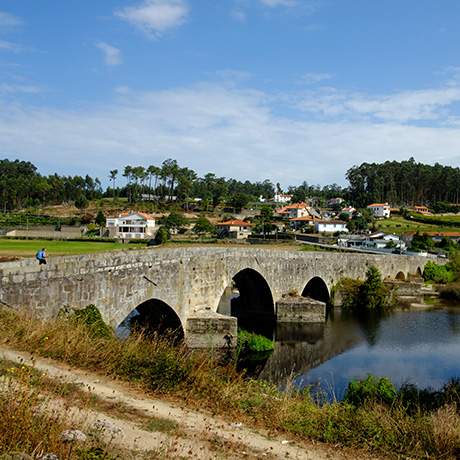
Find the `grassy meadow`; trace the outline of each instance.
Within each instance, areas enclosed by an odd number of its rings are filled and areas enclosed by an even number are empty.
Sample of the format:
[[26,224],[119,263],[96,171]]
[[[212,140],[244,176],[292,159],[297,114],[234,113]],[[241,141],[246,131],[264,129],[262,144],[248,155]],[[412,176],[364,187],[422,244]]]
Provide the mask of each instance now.
[[[391,218],[377,221],[376,225],[379,231],[382,231],[387,233],[400,234],[412,232],[418,232],[422,234],[426,232],[445,232],[460,231],[460,227],[453,227],[451,224],[453,221],[451,216],[445,218],[437,217],[437,220],[442,222],[445,221],[445,224],[424,223],[412,221],[401,216],[392,216]],[[460,223],[460,218],[457,218],[456,222]]]
[[34,257],[37,251],[42,248],[46,248],[48,256],[73,255],[95,253],[95,252],[119,250],[128,248],[139,249],[145,246],[137,244],[129,246],[125,244],[112,242],[82,241],[44,240],[37,239],[32,240],[4,238],[0,240],[0,257],[19,257],[21,258]]

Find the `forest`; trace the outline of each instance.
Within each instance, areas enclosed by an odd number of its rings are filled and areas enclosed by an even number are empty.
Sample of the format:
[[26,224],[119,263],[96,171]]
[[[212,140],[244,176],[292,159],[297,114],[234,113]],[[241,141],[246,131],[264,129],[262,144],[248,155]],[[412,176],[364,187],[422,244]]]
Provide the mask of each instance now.
[[[4,212],[25,208],[73,202],[78,208],[85,208],[89,200],[105,197],[122,197],[133,203],[146,198],[159,204],[167,204],[173,201],[182,205],[192,203],[198,198],[206,210],[222,204],[239,209],[262,196],[267,199],[272,198],[275,192],[283,192],[279,182],[275,185],[268,179],[260,182],[242,181],[231,178],[219,177],[212,173],[208,173],[201,177],[192,169],[180,166],[175,159],[167,159],[161,165],[138,166],[126,165],[123,170],[113,169],[107,172],[108,186],[104,188],[100,179],[87,176],[46,175],[40,174],[36,166],[27,161],[3,159],[0,163],[0,210]],[[330,198],[341,197],[357,208],[364,207],[371,202],[389,202],[394,208],[417,204],[424,204],[443,211],[458,209],[460,182],[460,169],[439,164],[429,165],[416,162],[412,157],[405,162],[387,161],[383,163],[366,163],[350,168],[345,175],[350,185],[346,188],[336,184],[322,186],[309,184],[305,181],[301,184],[288,187],[287,191],[292,194],[294,203],[312,199],[315,206],[322,206]]]
[[347,171],[346,176],[349,182],[348,197],[355,207],[362,207],[372,202],[387,202],[396,207],[418,205],[438,206],[442,203],[458,204],[460,198],[459,194],[460,184],[460,168],[442,165],[438,163],[431,165],[416,162],[413,157],[406,161],[387,161],[383,163],[364,163],[358,166],[354,166]]

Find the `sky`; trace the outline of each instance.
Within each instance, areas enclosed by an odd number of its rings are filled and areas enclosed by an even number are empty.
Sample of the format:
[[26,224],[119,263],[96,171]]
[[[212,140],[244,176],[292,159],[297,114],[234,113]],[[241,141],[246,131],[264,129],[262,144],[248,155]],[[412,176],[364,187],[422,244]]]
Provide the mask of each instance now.
[[421,162],[460,166],[460,2],[456,0],[261,0],[0,0],[0,157],[32,161],[42,173],[89,174],[106,181],[109,170],[130,165],[157,165],[169,157],[201,174],[213,172],[219,176],[279,182],[285,186],[306,181],[311,184],[346,183],[345,171],[357,163],[414,158]]

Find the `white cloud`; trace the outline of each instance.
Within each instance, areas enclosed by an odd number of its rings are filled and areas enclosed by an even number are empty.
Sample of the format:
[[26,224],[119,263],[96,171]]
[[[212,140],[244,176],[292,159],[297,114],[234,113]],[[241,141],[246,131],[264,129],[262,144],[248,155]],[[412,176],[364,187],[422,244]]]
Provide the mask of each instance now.
[[299,3],[298,2],[297,0],[259,0],[261,4],[270,7],[286,6],[289,7],[295,6]]
[[438,120],[446,116],[446,111],[449,106],[460,101],[460,86],[447,86],[439,88],[421,90],[403,91],[387,95],[373,96],[364,94],[341,91],[334,88],[322,88],[317,91],[308,92],[300,101],[298,105],[302,110],[328,117],[340,116],[345,118],[362,117],[370,117],[377,120],[407,122],[429,120]]
[[327,80],[334,78],[331,74],[327,73],[316,73],[310,72],[312,73],[307,73],[302,76],[301,79],[302,82],[308,84],[314,84]]
[[121,64],[123,60],[121,50],[111,45],[104,42],[100,42],[95,45],[102,51],[104,57],[104,61],[106,65],[112,66],[116,66]]
[[129,164],[145,164],[160,163],[167,157],[176,158],[180,164],[194,168],[201,174],[212,171],[219,175],[257,180],[269,178],[287,185],[306,180],[311,183],[344,183],[344,173],[352,165],[367,161],[401,160],[413,156],[419,161],[457,164],[460,147],[460,129],[456,127],[437,127],[413,126],[397,122],[376,123],[368,120],[328,121],[316,121],[303,114],[284,116],[276,114],[269,97],[264,92],[239,89],[216,84],[202,84],[162,91],[140,93],[128,88],[120,88],[113,103],[104,107],[70,110],[0,104],[0,151],[31,161],[48,171],[56,170],[63,173],[84,173],[91,164],[91,173],[105,178],[108,169]]
[[8,41],[2,40],[0,40],[0,50],[3,50],[16,52],[21,50],[21,47],[18,45],[14,43]]
[[247,14],[242,8],[239,8],[232,10],[230,14],[232,18],[241,23],[242,23],[246,22],[247,18]]
[[4,83],[0,83],[0,95],[10,95],[19,93],[30,94],[37,94],[43,92],[42,88],[35,85],[13,84]]
[[19,18],[9,13],[2,11],[0,11],[0,32],[15,28],[22,25],[23,21]]
[[189,13],[189,9],[184,0],[145,0],[137,6],[123,8],[116,11],[115,15],[126,21],[132,25],[140,29],[150,36],[159,36],[168,30],[182,25],[185,21]]

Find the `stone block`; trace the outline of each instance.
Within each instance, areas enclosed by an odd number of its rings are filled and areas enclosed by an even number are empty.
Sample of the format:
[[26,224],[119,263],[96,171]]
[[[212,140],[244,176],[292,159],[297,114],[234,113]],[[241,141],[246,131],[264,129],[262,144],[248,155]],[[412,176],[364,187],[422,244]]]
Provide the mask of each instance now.
[[297,323],[320,323],[325,321],[326,317],[326,303],[307,297],[286,297],[276,302],[277,322],[284,323],[288,323],[292,322]]
[[196,313],[188,318],[187,317],[185,331],[185,340],[187,345],[191,348],[219,348],[232,347],[236,346],[237,336],[237,319],[234,317],[223,315],[216,313],[207,311]]

